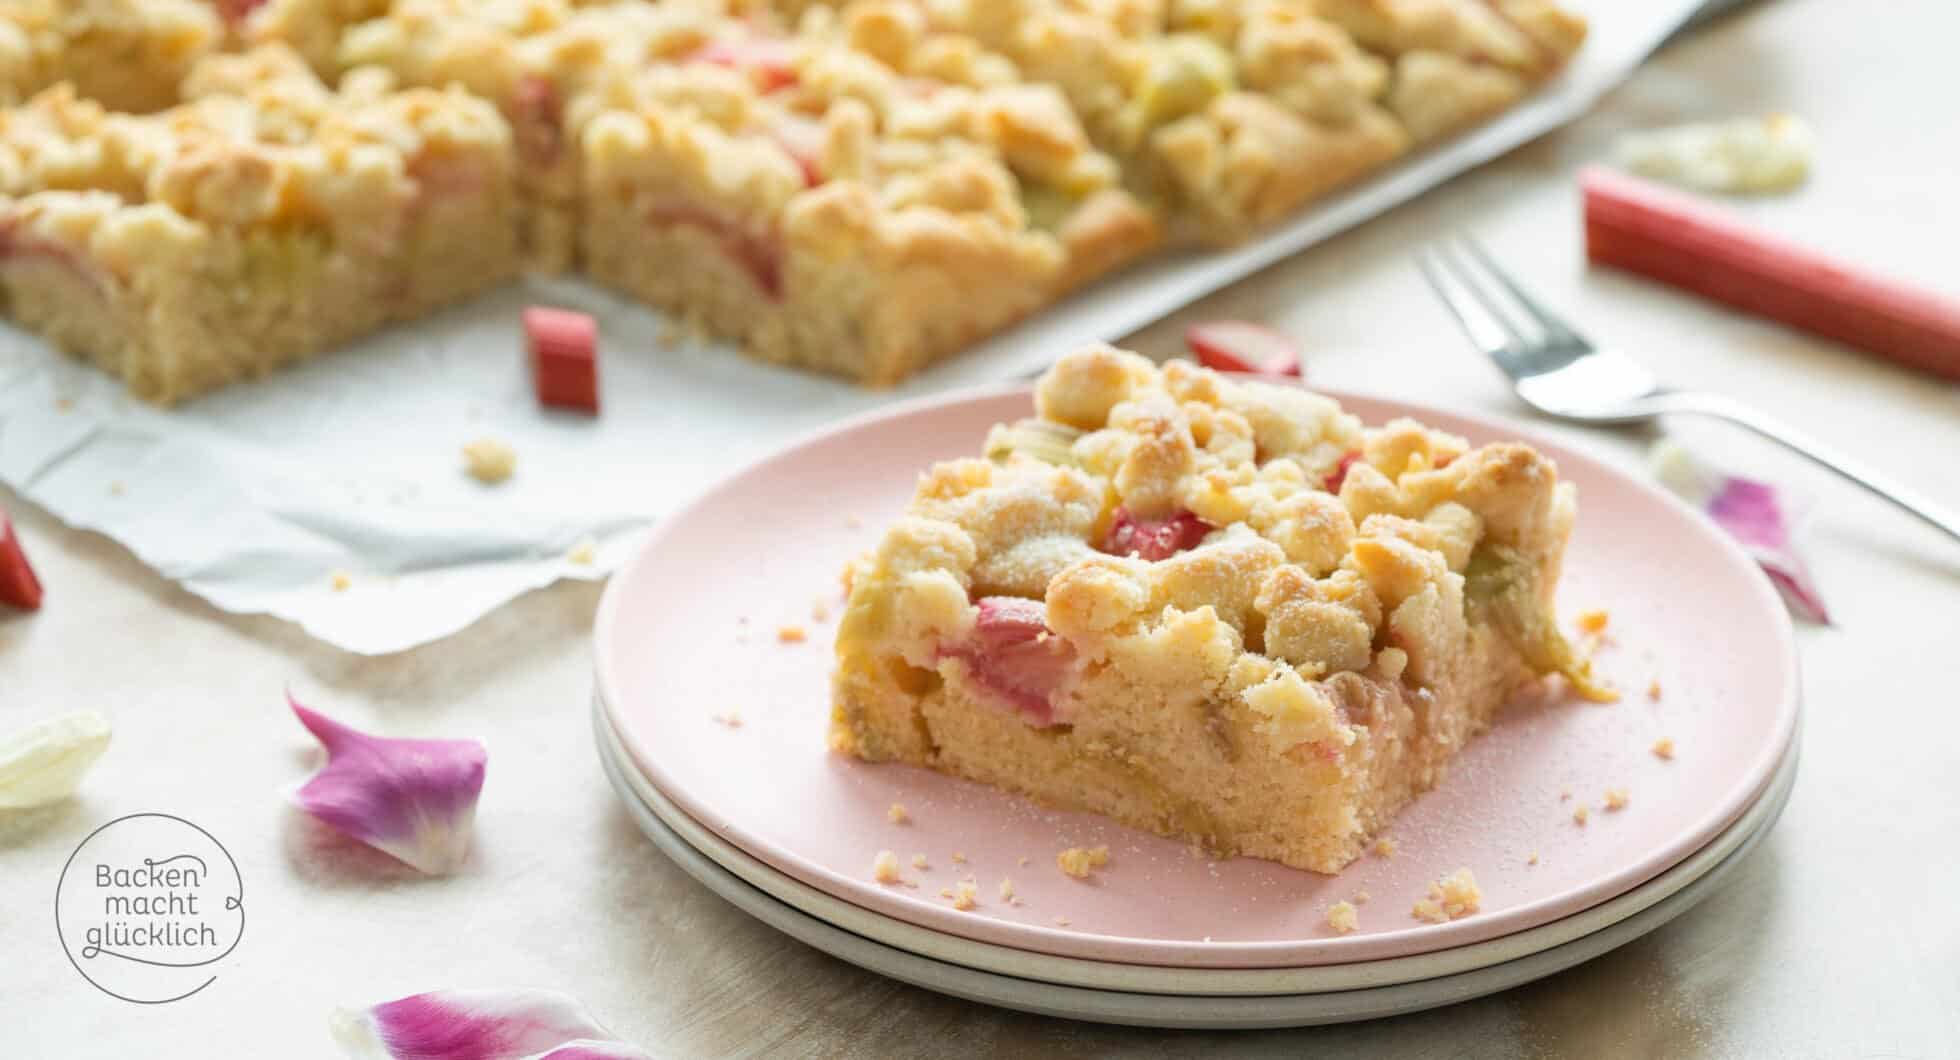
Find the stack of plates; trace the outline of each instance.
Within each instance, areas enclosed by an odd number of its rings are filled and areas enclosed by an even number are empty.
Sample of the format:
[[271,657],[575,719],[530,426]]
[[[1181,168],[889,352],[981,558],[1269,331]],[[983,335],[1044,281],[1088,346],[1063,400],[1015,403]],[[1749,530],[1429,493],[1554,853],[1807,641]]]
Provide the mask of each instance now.
[[[755,917],[842,959],[936,991],[1032,1012],[1149,1026],[1250,1027],[1327,1023],[1411,1011],[1490,993],[1567,968],[1656,928],[1709,894],[1775,822],[1795,778],[1799,688],[1790,628],[1778,598],[1745,555],[1712,526],[1656,489],[1556,443],[1533,439],[1580,488],[1582,513],[1561,592],[1567,608],[1609,608],[1612,622],[1595,664],[1627,694],[1610,707],[1549,696],[1515,705],[1389,828],[1394,854],[1366,856],[1333,878],[1245,858],[1216,862],[1189,846],[909,767],[865,764],[827,752],[827,615],[839,611],[837,572],[901,510],[923,465],[976,451],[989,425],[1029,414],[1025,389],[938,398],[840,426],[740,472],[663,525],[609,587],[597,624],[596,738],[606,773],[647,835],[693,876]],[[1356,395],[1334,395],[1371,423],[1406,414],[1480,442],[1530,435],[1508,425]],[[1470,867],[1484,892],[1478,912],[1437,925],[1410,916],[1432,879]],[[1109,845],[1111,862],[1085,882],[1060,873],[1054,858],[1063,847]],[[1324,923],[1328,905],[1357,901],[1361,929],[1341,936]],[[876,883],[871,863],[883,849],[896,853],[904,880]],[[964,879],[977,884],[978,906],[962,911],[942,894]],[[1625,792],[1624,808],[1605,808],[1608,789]]]

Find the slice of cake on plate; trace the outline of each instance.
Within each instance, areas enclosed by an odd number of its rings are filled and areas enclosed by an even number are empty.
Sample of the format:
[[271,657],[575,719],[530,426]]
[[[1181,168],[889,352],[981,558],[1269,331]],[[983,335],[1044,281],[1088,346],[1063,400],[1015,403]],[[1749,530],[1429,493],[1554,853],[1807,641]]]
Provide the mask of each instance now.
[[1341,870],[1414,795],[1435,785],[1452,758],[1523,685],[1558,672],[1585,694],[1604,695],[1556,629],[1552,603],[1575,500],[1550,460],[1521,443],[1474,446],[1406,419],[1368,428],[1329,399],[1296,387],[1238,380],[1174,361],[1161,369],[1135,354],[1097,347],[1066,356],[1037,385],[1036,417],[994,428],[983,458],[939,463],[925,475],[907,512],[850,571],[850,603],[839,629],[830,743],[863,759],[920,764],[1211,847],[1328,873]]
[[11,319],[122,378],[135,394],[155,402],[171,403],[337,345],[391,322],[410,319],[508,278],[516,271],[511,135],[493,106],[458,91],[391,91],[384,75],[357,74],[330,91],[288,49],[272,48],[208,58],[186,81],[187,103],[153,115],[115,114],[59,85],[23,107],[0,113],[0,305]]

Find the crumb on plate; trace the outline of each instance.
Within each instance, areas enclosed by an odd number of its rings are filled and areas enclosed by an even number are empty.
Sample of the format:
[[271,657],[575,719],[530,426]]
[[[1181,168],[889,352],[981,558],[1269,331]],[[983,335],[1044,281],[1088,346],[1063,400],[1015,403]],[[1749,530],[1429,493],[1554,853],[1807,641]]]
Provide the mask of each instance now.
[[1526,865],[1531,866],[1539,865],[1540,855],[1534,851],[1527,859]]
[[975,908],[977,904],[977,886],[971,881],[960,881],[954,888],[952,899],[954,908],[961,911],[969,911]]
[[1358,926],[1358,915],[1355,905],[1348,901],[1338,901],[1327,909],[1325,916],[1326,923],[1336,932],[1343,935],[1353,932]]
[[911,822],[911,817],[908,810],[902,803],[893,802],[888,809],[887,816],[890,822],[896,824],[907,824]]
[[1000,898],[1005,901],[1012,901],[1015,896],[1015,890],[1011,878],[1003,878],[1000,882],[998,889]]
[[1377,840],[1372,847],[1372,851],[1376,856],[1384,858],[1392,858],[1399,851],[1399,844],[1394,840],[1387,837],[1382,837]]
[[333,591],[342,592],[350,588],[352,584],[352,576],[345,570],[335,570],[330,577],[330,584]]
[[889,884],[899,882],[901,875],[899,864],[894,853],[889,850],[880,850],[873,861],[873,877],[877,882]]
[[804,642],[807,638],[807,631],[801,625],[784,625],[777,630],[777,640],[784,644]]
[[951,854],[951,860],[957,864],[964,864],[967,859],[963,852],[956,851]]
[[1655,741],[1650,750],[1655,756],[1664,760],[1672,760],[1675,756],[1675,745],[1672,738],[1664,737]]
[[1575,823],[1580,826],[1586,825],[1590,815],[1590,811],[1587,805],[1581,804],[1573,812],[1572,818]]
[[1627,789],[1623,787],[1609,788],[1604,795],[1604,807],[1608,812],[1623,810],[1629,803],[1629,794]]
[[929,870],[931,866],[927,856],[923,853],[917,853],[912,856],[911,863],[912,867],[916,870],[923,871]]
[[1433,923],[1441,923],[1460,918],[1478,911],[1481,898],[1481,892],[1470,869],[1462,867],[1432,883],[1425,898],[1418,901],[1412,909],[1412,916]]
[[1577,617],[1577,623],[1580,630],[1586,633],[1593,634],[1601,633],[1607,628],[1609,620],[1609,612],[1603,609],[1589,609],[1580,613]]
[[1105,844],[1094,848],[1072,847],[1059,852],[1056,859],[1059,868],[1068,876],[1078,879],[1087,879],[1093,871],[1106,865],[1109,860],[1109,849]]
[[714,720],[724,726],[731,729],[739,728],[744,724],[738,711],[732,709],[715,715]]
[[1370,893],[1366,890],[1360,890],[1355,893],[1351,900],[1352,903],[1357,906],[1367,904],[1371,897]]
[[1646,697],[1651,701],[1657,701],[1661,699],[1662,693],[1661,685],[1658,679],[1652,679],[1646,690]]
[[589,536],[581,539],[573,545],[567,554],[567,560],[575,565],[584,566],[592,566],[596,560],[597,548],[597,542]]

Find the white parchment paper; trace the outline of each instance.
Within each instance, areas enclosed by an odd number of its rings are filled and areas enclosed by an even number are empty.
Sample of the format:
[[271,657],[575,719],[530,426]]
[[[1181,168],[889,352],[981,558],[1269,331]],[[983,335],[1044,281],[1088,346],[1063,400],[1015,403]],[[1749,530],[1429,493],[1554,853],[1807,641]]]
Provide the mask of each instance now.
[[[1582,113],[1699,6],[1691,0],[1625,4],[1578,3],[1594,24],[1591,39],[1562,81],[1488,127],[1404,163],[1241,248],[1159,261],[1101,284],[888,393],[754,363],[722,345],[661,342],[669,328],[656,313],[576,280],[529,280],[258,383],[235,386],[175,410],[158,410],[129,399],[117,384],[11,327],[0,327],[0,480],[71,525],[107,533],[165,576],[227,611],[274,614],[347,651],[374,654],[403,650],[453,633],[513,597],[562,577],[597,578],[618,566],[646,526],[724,473],[815,427],[904,397],[1027,374],[1081,342],[1115,339],[1188,302],[1366,219]],[[539,410],[532,394],[519,324],[520,308],[537,302],[586,310],[600,319],[602,417]],[[478,437],[498,437],[518,450],[517,474],[499,487],[482,486],[462,473],[461,445]],[[593,563],[575,563],[567,554],[588,537],[599,545]]]

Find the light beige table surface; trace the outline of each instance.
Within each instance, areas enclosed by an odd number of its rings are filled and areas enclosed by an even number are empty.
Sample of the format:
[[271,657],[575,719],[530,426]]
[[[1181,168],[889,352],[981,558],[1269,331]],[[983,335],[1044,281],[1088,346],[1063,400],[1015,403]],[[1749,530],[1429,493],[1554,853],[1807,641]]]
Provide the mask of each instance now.
[[[643,840],[598,773],[585,708],[595,587],[567,584],[528,596],[450,640],[400,656],[363,660],[314,643],[282,622],[224,616],[165,582],[105,539],[61,527],[0,489],[50,590],[44,612],[0,621],[0,729],[58,709],[97,707],[115,720],[115,744],[78,801],[0,820],[0,1056],[328,1056],[327,1011],[444,986],[546,986],[576,994],[621,1035],[662,1054],[930,1056],[1349,1052],[1377,1056],[1559,1055],[1960,1056],[1960,549],[1847,488],[1704,427],[1690,438],[1806,482],[1822,503],[1809,540],[1838,627],[1800,632],[1808,704],[1801,775],[1783,822],[1717,896],[1655,934],[1574,970],[1500,996],[1374,1024],[1295,1032],[1186,1034],[1108,1028],[999,1012],[888,981],[786,940],[694,883]],[[1672,381],[1741,395],[1960,505],[1960,390],[1631,280],[1583,270],[1571,170],[1623,130],[1696,117],[1790,109],[1811,120],[1821,145],[1815,178],[1799,195],[1749,207],[1799,236],[1960,292],[1960,183],[1960,9],[1944,0],[1858,5],[1784,0],[1732,17],[1665,52],[1584,122],[1148,330],[1133,344],[1157,355],[1176,351],[1182,322],[1215,317],[1270,319],[1307,339],[1316,379],[1492,412],[1515,413],[1493,371],[1465,351],[1409,263],[1421,239],[1467,224],[1589,330],[1639,353]],[[109,999],[78,979],[58,948],[49,907],[60,864],[90,828],[117,815],[151,809],[181,812],[225,841],[242,868],[253,916],[243,944],[212,989],[189,1001],[150,1009]],[[472,862],[457,878],[421,881],[333,840],[286,809],[281,794],[311,769],[310,744],[280,704],[285,685],[352,722],[404,733],[481,735],[493,753]],[[1597,434],[1585,442],[1632,464],[1639,441]]]

